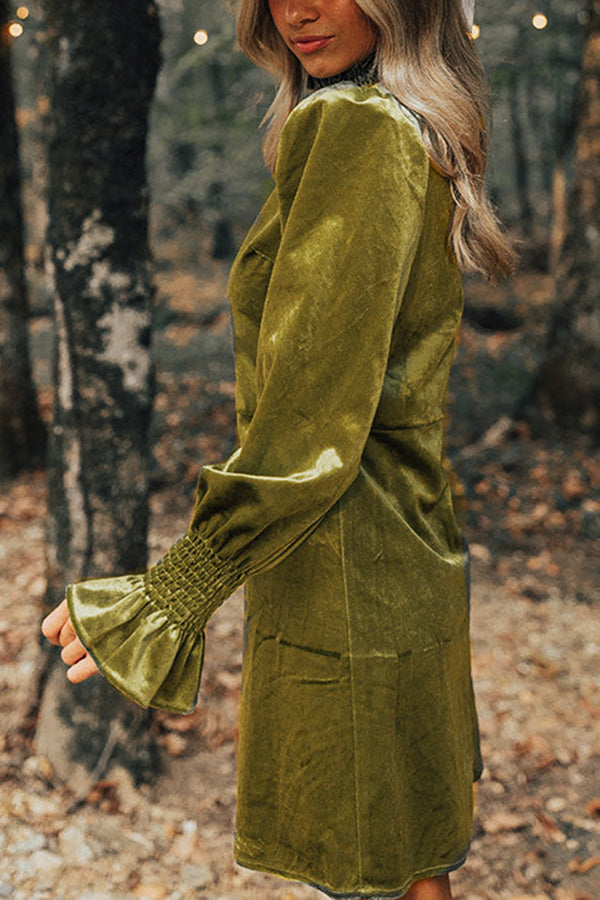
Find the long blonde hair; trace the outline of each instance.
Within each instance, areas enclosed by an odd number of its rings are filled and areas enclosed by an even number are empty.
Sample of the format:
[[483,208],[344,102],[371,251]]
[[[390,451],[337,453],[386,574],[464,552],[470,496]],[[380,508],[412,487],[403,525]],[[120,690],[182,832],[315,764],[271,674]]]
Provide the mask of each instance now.
[[[510,274],[515,265],[515,252],[487,197],[484,180],[488,154],[488,136],[486,121],[489,109],[489,95],[487,81],[473,42],[467,32],[467,24],[460,0],[356,0],[356,4],[375,25],[378,32],[376,54],[378,79],[400,102],[417,116],[421,124],[424,143],[433,165],[451,182],[455,203],[449,238],[459,264],[465,271],[479,272],[492,279]],[[266,0],[240,0],[236,33],[240,47],[251,60],[274,75],[279,81],[278,90],[265,118],[269,124],[264,146],[265,159],[270,169],[274,167],[280,133],[288,115],[301,99],[306,83],[305,71],[275,29]]]

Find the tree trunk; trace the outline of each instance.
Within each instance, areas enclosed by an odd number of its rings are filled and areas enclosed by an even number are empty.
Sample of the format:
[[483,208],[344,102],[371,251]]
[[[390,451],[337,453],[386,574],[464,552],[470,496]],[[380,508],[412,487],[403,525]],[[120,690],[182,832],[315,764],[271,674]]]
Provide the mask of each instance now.
[[559,156],[555,163],[552,182],[552,216],[550,228],[549,251],[549,270],[555,281],[558,275],[558,269],[566,232],[568,221],[567,198],[568,194],[567,189],[566,168],[564,156]]
[[549,268],[555,284],[558,278],[560,263],[569,221],[569,214],[568,203],[569,199],[567,169],[572,155],[577,123],[577,106],[575,96],[558,117],[557,136],[554,153],[554,167],[552,181],[552,216],[550,230]]
[[[225,212],[223,203],[224,191],[222,182],[217,180],[211,183],[209,190],[208,203],[214,215],[213,222],[213,237],[211,255],[213,259],[220,260],[232,258],[235,252],[235,241],[229,216]],[[213,92],[216,121],[222,120],[226,102],[226,87],[222,63],[215,56],[209,64],[209,72]],[[225,148],[221,139],[218,143],[219,154],[222,158],[225,153]]]
[[511,113],[510,122],[514,156],[515,170],[515,181],[520,210],[519,218],[524,235],[530,235],[533,224],[533,215],[530,198],[530,171],[523,125],[521,117],[522,113],[520,99],[520,85],[517,72],[508,80],[509,106]]
[[[139,570],[146,564],[149,487],[149,429],[153,392],[153,375],[150,354],[152,284],[148,244],[148,209],[145,160],[148,113],[159,64],[160,31],[155,0],[45,0],[51,71],[49,147],[49,248],[52,272],[56,341],[55,364],[55,405],[50,439],[48,601],[52,607],[62,598],[65,584],[74,580]],[[49,758],[59,776],[83,784],[107,753],[142,780],[154,768],[155,758],[147,718],[98,677],[75,688],[68,684],[61,668],[51,673],[43,694],[37,736],[37,751]]]
[[7,0],[0,0],[0,287],[0,478],[8,478],[23,469],[43,465],[45,457],[45,428],[40,418],[31,370],[28,329],[28,308],[24,269],[23,221],[22,213],[19,156],[10,60],[10,37],[7,29],[9,10]]
[[556,283],[557,298],[560,302],[551,325],[544,359],[534,385],[531,398],[536,408],[566,427],[590,432],[600,438],[600,0],[588,0],[589,17],[579,93],[574,185],[569,204],[569,220]]

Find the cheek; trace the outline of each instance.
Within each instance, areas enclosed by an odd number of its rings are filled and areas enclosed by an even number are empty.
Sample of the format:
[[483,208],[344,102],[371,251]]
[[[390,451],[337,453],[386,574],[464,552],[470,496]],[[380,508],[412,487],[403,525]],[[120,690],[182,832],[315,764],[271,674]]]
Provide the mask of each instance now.
[[354,2],[347,20],[349,28],[349,33],[353,35],[355,46],[366,49],[370,49],[375,44],[376,38],[376,31],[375,27],[371,21]]
[[370,27],[366,27],[356,32],[355,46],[363,53],[361,54],[364,55],[374,48],[376,41],[376,33]]
[[271,17],[277,31],[281,34],[281,28],[283,24],[284,12],[284,5],[282,0],[269,0],[268,7]]

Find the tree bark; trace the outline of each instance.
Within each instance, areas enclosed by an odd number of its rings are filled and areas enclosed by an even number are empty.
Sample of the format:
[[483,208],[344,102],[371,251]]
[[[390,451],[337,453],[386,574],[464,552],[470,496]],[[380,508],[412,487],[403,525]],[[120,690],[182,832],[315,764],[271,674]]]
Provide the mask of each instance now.
[[573,98],[566,111],[558,118],[560,123],[557,132],[558,138],[555,143],[554,166],[552,180],[552,217],[550,227],[549,256],[549,270],[556,284],[559,274],[559,267],[569,221],[569,215],[568,202],[569,198],[567,172],[569,159],[572,153],[576,130],[577,119],[576,98]]
[[508,80],[509,106],[511,113],[510,122],[514,156],[515,183],[520,209],[519,219],[524,234],[530,235],[533,224],[533,213],[530,198],[530,168],[526,145],[524,129],[522,121],[522,112],[520,100],[520,84],[516,71]]
[[[66,582],[138,570],[146,564],[149,488],[149,427],[153,395],[153,373],[150,354],[152,283],[148,242],[148,205],[145,164],[148,113],[159,65],[160,32],[155,0],[45,0],[51,71],[49,152],[49,250],[52,271],[55,331],[55,401],[50,439],[48,601],[51,607],[61,600]],[[115,745],[111,755],[142,780],[154,767],[156,760],[147,726],[149,720],[98,677],[74,688],[66,682],[63,670],[52,671],[42,698],[37,736],[37,751],[48,757],[60,777],[85,783],[111,739]]]
[[25,278],[23,226],[18,138],[15,120],[15,105],[12,85],[10,51],[10,36],[8,32],[9,6],[6,0],[0,0],[0,288],[0,478],[8,478],[22,470],[43,465],[45,457],[45,429],[39,414],[30,361],[28,326],[29,311]]
[[588,26],[579,88],[574,185],[569,204],[569,222],[559,264],[556,291],[558,305],[550,330],[544,358],[532,390],[533,416],[539,410],[565,427],[588,432],[600,438],[600,0],[588,0]]

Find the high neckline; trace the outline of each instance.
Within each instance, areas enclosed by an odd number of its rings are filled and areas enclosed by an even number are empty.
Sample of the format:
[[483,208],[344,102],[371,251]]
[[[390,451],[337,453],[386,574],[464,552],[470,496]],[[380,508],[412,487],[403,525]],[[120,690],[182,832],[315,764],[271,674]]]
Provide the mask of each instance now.
[[307,81],[307,89],[314,90],[344,82],[352,82],[359,85],[369,84],[375,82],[377,78],[375,59],[376,54],[374,49],[369,55],[358,61],[342,72],[332,76],[320,78],[309,75]]

